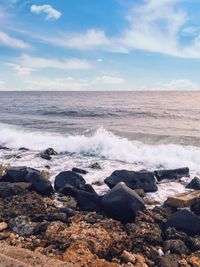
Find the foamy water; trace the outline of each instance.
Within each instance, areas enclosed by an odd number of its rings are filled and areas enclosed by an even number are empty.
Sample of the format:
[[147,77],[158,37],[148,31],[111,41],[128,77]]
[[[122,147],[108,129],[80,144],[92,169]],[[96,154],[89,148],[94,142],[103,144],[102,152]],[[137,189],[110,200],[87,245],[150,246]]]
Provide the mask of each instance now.
[[[52,182],[54,181],[55,175],[64,170],[69,170],[73,167],[86,168],[89,172],[84,178],[90,183],[99,182],[103,185],[94,187],[100,194],[109,189],[102,181],[116,169],[141,170],[146,169],[148,170],[185,167],[190,167],[191,178],[183,178],[185,183],[195,176],[200,174],[200,109],[199,104],[200,94],[196,93],[143,93],[79,93],[44,93],[40,92],[34,93],[6,93],[0,92],[0,145],[8,146],[11,150],[0,150],[0,164],[20,166],[25,165],[43,170],[47,164],[51,167],[50,172]],[[162,202],[170,195],[187,190],[183,184],[175,182],[160,183],[158,192],[148,195]],[[40,158],[37,154],[49,147],[53,148],[60,153],[49,161]],[[96,161],[102,166],[102,170],[93,170],[87,167]],[[27,147],[29,151],[19,151],[18,147]],[[14,155],[22,156],[21,158],[11,157]]]

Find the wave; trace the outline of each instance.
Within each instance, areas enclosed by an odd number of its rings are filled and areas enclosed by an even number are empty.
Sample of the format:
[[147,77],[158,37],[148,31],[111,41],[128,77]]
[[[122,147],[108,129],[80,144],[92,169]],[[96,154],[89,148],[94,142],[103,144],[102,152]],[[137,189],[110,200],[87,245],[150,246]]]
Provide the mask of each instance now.
[[43,150],[50,146],[55,148],[59,153],[68,153],[86,156],[93,156],[106,159],[126,162],[129,163],[141,163],[147,167],[157,168],[162,166],[166,168],[175,168],[184,166],[188,166],[191,170],[200,171],[200,148],[196,147],[171,144],[157,145],[148,145],[138,141],[132,141],[118,136],[102,128],[99,129],[92,134],[82,135],[62,135],[43,132],[34,132],[3,124],[0,124],[0,145],[5,145],[12,148],[26,147],[34,151]]

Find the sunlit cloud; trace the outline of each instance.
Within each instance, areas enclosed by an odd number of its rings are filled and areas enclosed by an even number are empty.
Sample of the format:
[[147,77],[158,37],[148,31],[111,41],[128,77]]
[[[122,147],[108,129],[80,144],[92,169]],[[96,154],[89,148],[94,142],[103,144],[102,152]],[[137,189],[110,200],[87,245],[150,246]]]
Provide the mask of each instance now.
[[31,12],[36,14],[38,15],[44,13],[45,15],[45,19],[48,20],[55,20],[59,19],[62,15],[62,13],[54,8],[50,5],[32,5],[31,8]]

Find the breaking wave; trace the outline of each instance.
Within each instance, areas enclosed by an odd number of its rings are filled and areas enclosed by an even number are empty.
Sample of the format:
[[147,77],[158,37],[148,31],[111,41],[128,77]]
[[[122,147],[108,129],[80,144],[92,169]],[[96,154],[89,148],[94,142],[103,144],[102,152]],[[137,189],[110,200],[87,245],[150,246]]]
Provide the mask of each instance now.
[[129,163],[141,163],[147,167],[157,168],[160,167],[173,168],[187,166],[196,171],[200,171],[200,148],[191,146],[184,146],[172,144],[154,145],[148,145],[138,141],[133,141],[120,137],[105,129],[101,128],[91,134],[81,135],[62,135],[45,132],[32,131],[19,128],[4,124],[0,124],[0,144],[15,149],[23,146],[35,151],[46,149],[48,147],[52,147],[61,153],[70,153],[85,156],[105,158],[105,159],[121,161]]

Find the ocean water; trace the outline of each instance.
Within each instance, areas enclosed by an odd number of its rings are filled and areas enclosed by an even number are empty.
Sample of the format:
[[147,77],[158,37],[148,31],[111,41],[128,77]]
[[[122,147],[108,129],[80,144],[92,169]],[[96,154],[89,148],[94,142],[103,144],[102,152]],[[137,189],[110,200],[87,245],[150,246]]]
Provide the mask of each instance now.
[[[85,177],[89,183],[101,182],[116,169],[127,169],[131,170],[173,168],[188,166],[191,171],[191,178],[195,175],[199,175],[200,169],[200,92],[0,92],[0,145],[11,147],[11,151],[0,150],[0,164],[23,165],[44,169],[45,165],[50,165],[50,172],[52,181],[58,172],[76,167],[85,168],[90,171]],[[159,192],[151,195],[155,198],[163,199],[168,195],[185,190],[183,185],[176,182],[164,183],[159,186]],[[60,153],[50,161],[39,158],[38,153],[48,147],[53,147]],[[102,170],[90,170],[87,166],[97,161],[102,165]],[[106,185],[95,186],[96,190],[101,193],[107,190]],[[19,146],[31,149],[26,152],[18,151]],[[16,155],[22,157],[16,160]]]

